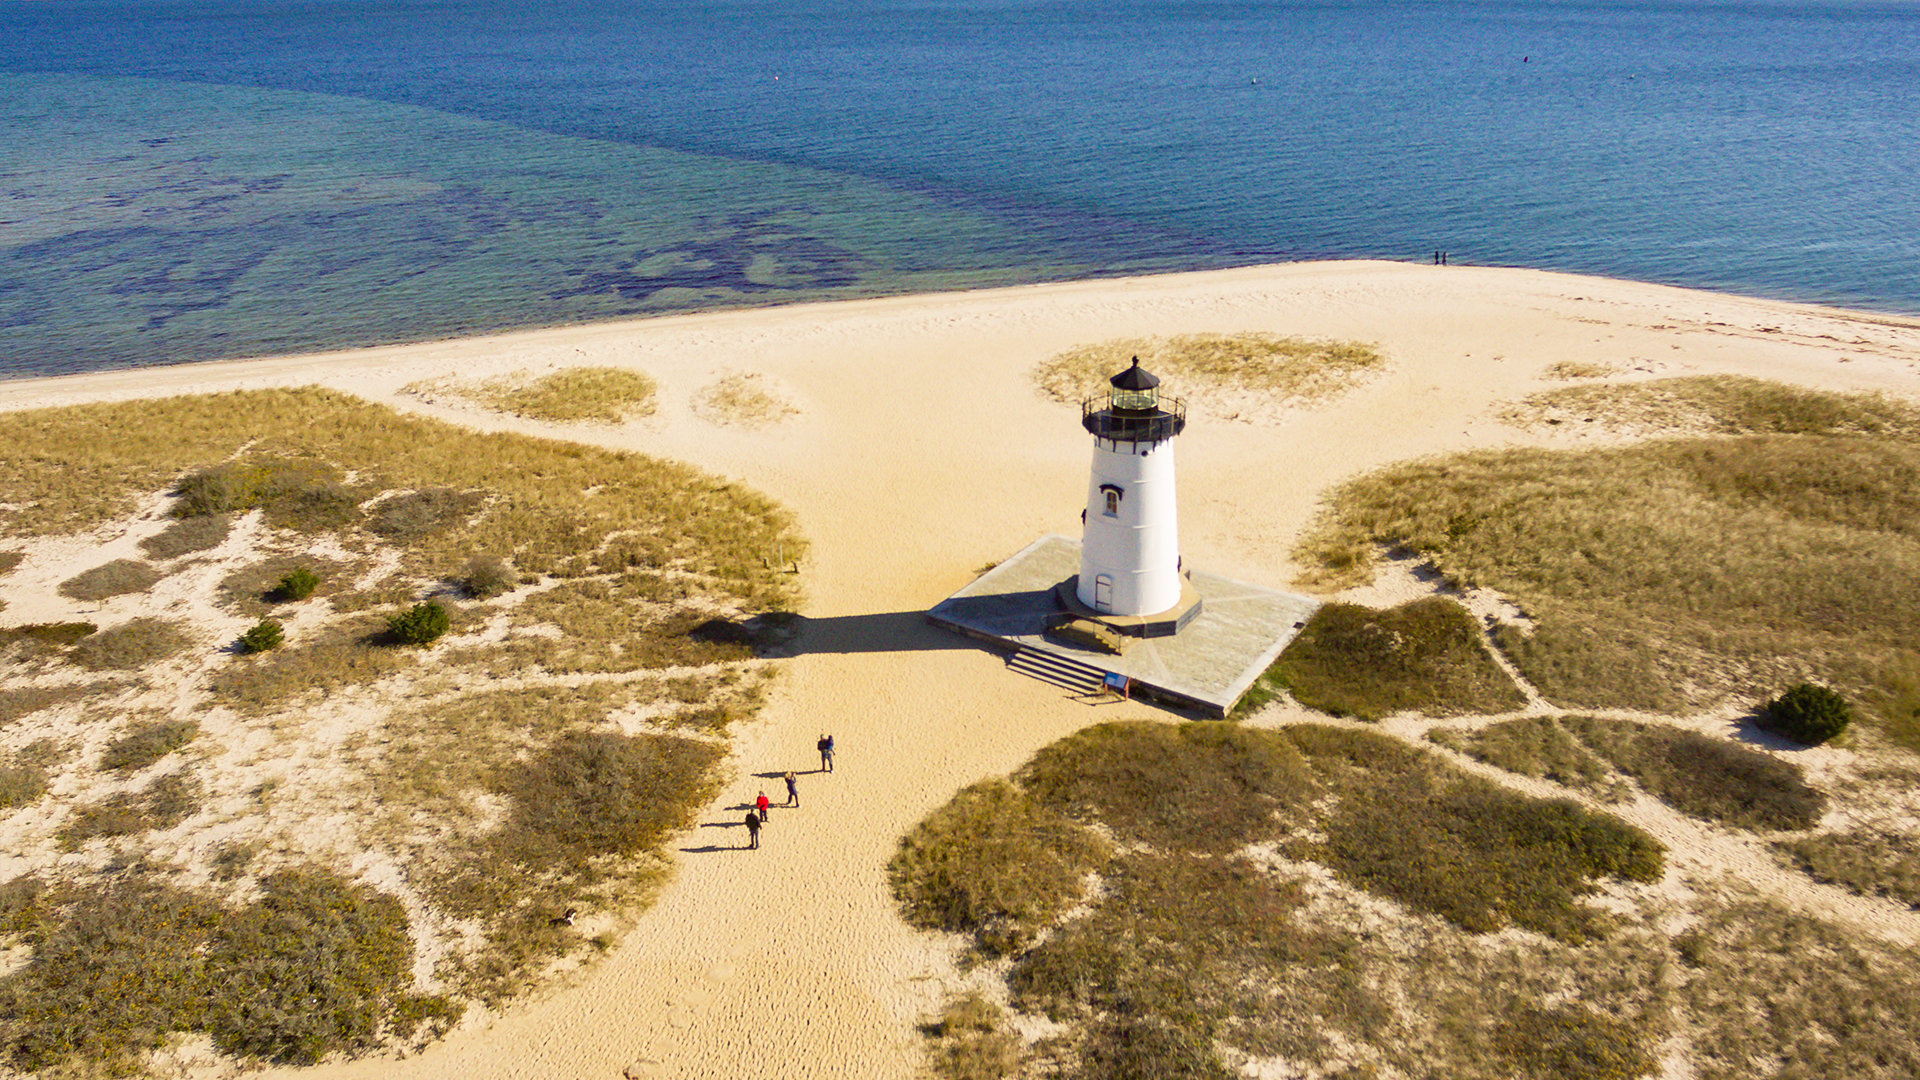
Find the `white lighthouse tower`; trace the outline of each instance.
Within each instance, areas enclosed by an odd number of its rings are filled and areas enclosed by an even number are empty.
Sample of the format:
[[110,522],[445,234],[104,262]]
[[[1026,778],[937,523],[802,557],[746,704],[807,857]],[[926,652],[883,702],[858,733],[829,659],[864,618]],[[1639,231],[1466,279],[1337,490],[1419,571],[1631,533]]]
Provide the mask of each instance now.
[[1198,613],[1198,599],[1183,574],[1178,536],[1173,439],[1185,429],[1185,405],[1178,399],[1159,396],[1159,379],[1141,367],[1136,356],[1131,367],[1110,378],[1111,389],[1084,401],[1082,424],[1095,440],[1084,522],[1080,572],[1074,590],[1076,606],[1125,634],[1150,637],[1171,635]]

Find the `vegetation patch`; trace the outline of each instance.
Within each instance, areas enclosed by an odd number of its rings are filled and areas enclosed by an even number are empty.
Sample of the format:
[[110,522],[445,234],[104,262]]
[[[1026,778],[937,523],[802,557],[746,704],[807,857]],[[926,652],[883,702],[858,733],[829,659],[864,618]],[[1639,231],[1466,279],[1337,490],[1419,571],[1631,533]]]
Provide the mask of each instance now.
[[387,631],[390,637],[400,644],[419,646],[429,644],[442,636],[450,629],[451,620],[446,608],[437,602],[427,601],[387,618]]
[[986,780],[966,788],[904,837],[888,868],[895,896],[908,922],[922,928],[974,934],[984,948],[1001,955],[1023,947],[1085,893],[1087,875],[1106,860],[1108,849],[1096,834],[1035,803],[1024,791],[1003,780]]
[[1585,1009],[1525,1007],[1500,1019],[1494,1041],[1499,1053],[1513,1067],[1515,1076],[1539,1080],[1637,1080],[1653,1072],[1657,1064],[1641,1033],[1617,1019]]
[[1033,375],[1042,392],[1054,400],[1075,404],[1108,388],[1107,380],[1137,358],[1184,397],[1228,399],[1251,392],[1265,410],[1320,402],[1336,396],[1386,368],[1386,360],[1372,345],[1356,342],[1319,341],[1257,332],[1236,334],[1199,334],[1160,338],[1125,339],[1078,347],[1043,361]]
[[949,1003],[938,1019],[922,1025],[921,1031],[933,1044],[933,1071],[940,1080],[1001,1080],[1014,1074],[1021,1062],[1021,1042],[1016,1032],[1012,1030],[1002,1010],[976,992],[971,992]]
[[282,576],[271,591],[269,598],[279,602],[299,602],[312,596],[320,585],[321,579],[310,567],[299,566]]
[[1666,725],[1571,717],[1560,722],[1598,755],[1639,783],[1644,790],[1679,810],[1695,817],[1749,829],[1796,830],[1815,826],[1825,808],[1825,797],[1806,783],[1799,766],[1730,741]]
[[564,370],[529,381],[523,376],[494,380],[457,392],[501,411],[529,419],[563,423],[588,421],[614,423],[652,415],[656,409],[657,384],[647,375],[627,368],[584,367]]
[[[12,816],[30,849],[93,846],[97,857],[51,861],[39,877],[51,899],[25,900],[20,925],[52,927],[83,896],[153,872],[145,832],[172,827],[166,854],[185,880],[221,880],[223,895],[259,896],[317,926],[323,917],[276,891],[275,874],[351,849],[393,861],[420,890],[429,915],[406,932],[430,936],[455,999],[399,994],[378,1024],[350,1008],[355,992],[308,993],[321,1007],[295,1015],[300,960],[275,952],[268,968],[288,974],[286,993],[254,976],[229,979],[251,1003],[214,1011],[201,987],[198,1020],[144,1023],[141,1032],[206,1031],[227,1053],[289,1060],[433,1035],[474,996],[494,1000],[543,979],[556,958],[601,950],[667,873],[659,847],[709,795],[729,724],[754,711],[764,679],[747,645],[701,641],[689,632],[703,621],[788,608],[798,580],[774,565],[804,556],[787,514],[759,494],[684,466],[587,447],[461,430],[316,389],[163,399],[0,415],[0,494],[9,534],[32,537],[126,527],[157,490],[175,494],[173,540],[217,532],[216,518],[259,512],[252,562],[220,582],[220,602],[251,624],[310,590],[330,603],[300,611],[298,640],[268,652],[234,657],[181,686],[176,716],[192,716],[206,735],[260,749],[245,769],[122,780],[75,759],[8,745],[8,768],[42,768],[52,792],[96,791],[40,796],[43,812]],[[447,607],[449,633],[488,629],[436,651],[385,648],[384,617],[436,592],[484,559],[474,592],[528,584],[472,611]],[[85,649],[120,658],[132,643],[76,624],[0,630],[0,646],[23,680],[46,660]],[[385,715],[354,713],[356,729],[328,747],[327,770],[296,768],[314,735],[313,699],[379,683],[379,692],[356,695]],[[8,688],[0,697],[5,721],[119,690],[127,683],[96,681],[83,688]],[[107,1042],[60,1042],[61,1068],[81,1074],[123,1068]],[[380,962],[311,958],[379,1001]],[[536,688],[499,695],[465,694],[475,675],[510,672]],[[129,741],[109,751],[128,776],[157,750]],[[318,816],[335,823],[345,802],[372,812],[346,817],[350,838],[308,827]],[[572,908],[596,913],[592,942],[554,917]],[[187,639],[213,642],[230,628],[180,624]],[[222,813],[197,815],[199,782],[233,786],[205,792]],[[205,935],[193,957],[231,956]],[[0,1008],[0,1047],[10,1045],[13,1014]],[[97,701],[89,716],[119,724],[119,714]],[[668,733],[698,727],[698,740]]]
[[189,720],[156,720],[136,724],[110,743],[100,757],[100,768],[112,771],[134,771],[145,768],[192,741],[199,733],[199,723]]
[[112,796],[102,801],[76,808],[56,834],[64,850],[75,851],[92,839],[122,837],[176,826],[200,808],[201,787],[197,780],[184,773],[176,772],[157,778],[139,792]]
[[1554,717],[1530,717],[1511,720],[1470,731],[1434,728],[1427,735],[1431,741],[1507,771],[1532,778],[1550,780],[1572,789],[1599,792],[1608,776],[1608,768]]
[[1679,439],[1584,451],[1511,450],[1479,452],[1398,464],[1341,486],[1328,501],[1326,512],[1297,554],[1316,570],[1307,580],[1327,587],[1366,578],[1381,547],[1419,555],[1455,584],[1493,588],[1532,616],[1533,630],[1501,626],[1495,640],[1530,682],[1554,703],[1569,707],[1620,707],[1672,712],[1772,691],[1783,671],[1816,675],[1844,690],[1887,691],[1920,632],[1920,446],[1890,414],[1887,419],[1742,421],[1772,433]]
[[228,516],[219,513],[200,516],[178,519],[160,533],[141,541],[140,548],[151,559],[166,560],[219,547],[231,533],[231,522]]
[[1780,842],[1778,846],[1800,870],[1817,881],[1842,887],[1860,895],[1884,897],[1920,910],[1920,846],[1911,835],[1861,830],[1844,833],[1826,833]]
[[755,374],[736,373],[725,376],[704,388],[693,397],[692,406],[697,415],[715,424],[757,428],[780,423],[800,410],[767,388],[762,378]]
[[1851,936],[1829,924],[1758,901],[1745,901],[1718,910],[1692,931],[1692,956],[1696,970],[1680,991],[1697,1029],[1692,1039],[1694,1075],[1703,1080],[1747,1080],[1752,1076],[1896,1078],[1920,1075],[1920,1043],[1912,1035],[1920,1026],[1920,975],[1912,958]]
[[457,582],[466,595],[475,599],[489,599],[503,594],[514,588],[518,582],[517,577],[504,561],[496,557],[482,557],[471,560],[460,573]]
[[[1207,1077],[1239,1075],[1228,1062],[1277,1055],[1342,1076],[1335,1062],[1372,1062],[1420,1075],[1487,1077],[1542,1076],[1583,1054],[1626,1067],[1649,1056],[1657,1034],[1584,1007],[1589,993],[1631,1012],[1644,1003],[1589,986],[1523,1012],[1546,970],[1593,979],[1628,962],[1605,952],[1608,923],[1578,900],[1603,876],[1649,881],[1661,875],[1662,849],[1644,834],[1572,803],[1523,799],[1450,769],[1440,757],[1379,735],[1311,726],[1256,731],[1227,724],[1099,724],[1046,747],[1011,779],[971,786],[905,837],[890,868],[903,912],[916,925],[968,933],[981,954],[1013,956],[1006,976],[1014,1008],[1065,1026],[1024,1049],[988,1038],[977,1055],[962,1034],[1003,1030],[989,1009],[962,1001],[955,1021],[929,1027],[938,1068],[960,1075]],[[1425,954],[1355,928],[1378,915],[1321,909],[1333,881],[1352,882],[1353,896],[1382,895],[1451,921],[1422,926],[1404,941],[1446,940]],[[1499,970],[1436,970],[1511,947],[1468,944],[1465,935],[1516,925],[1553,934],[1524,947],[1547,957]],[[1498,1039],[1485,1034],[1494,1016],[1510,1018]],[[1095,846],[1087,832],[1112,836],[1112,847]],[[1647,978],[1658,958],[1629,965]],[[1411,1015],[1395,1002],[1422,1002]]]
[[411,948],[399,902],[322,870],[308,868],[271,874],[261,882],[259,900],[238,910],[160,881],[135,875],[58,897],[31,941],[33,952],[25,966],[0,979],[0,1014],[7,1017],[2,1053],[8,1064],[23,1070],[72,1069],[85,1063],[119,1073],[136,1070],[140,1052],[159,1047],[172,1033],[205,1031],[230,1054],[281,1063],[312,1064],[328,1053],[367,1047],[407,1002]]
[[[1847,394],[1815,390],[1743,376],[1719,375],[1602,385],[1569,386],[1534,394],[1502,415],[1508,422],[1528,426],[1575,415],[1613,430],[1655,431],[1670,434],[1750,435],[1757,434],[1889,436],[1910,439],[1920,434],[1920,415],[1908,404],[1880,394]],[[1561,363],[1547,370],[1555,378],[1594,378],[1614,373],[1604,366]]]
[[48,779],[44,768],[34,764],[0,765],[0,809],[12,809],[28,805],[36,801],[48,791]]
[[1375,721],[1404,710],[1439,716],[1512,711],[1525,705],[1525,697],[1488,653],[1473,617],[1461,605],[1442,597],[1427,597],[1383,611],[1343,602],[1320,607],[1276,661],[1255,683],[1266,690],[1243,699],[1241,712],[1252,712],[1283,688],[1302,704],[1336,715]]
[[83,572],[61,583],[57,590],[63,595],[80,601],[95,602],[126,594],[145,592],[165,576],[163,572],[149,564],[135,560],[119,559]]
[[179,623],[152,617],[140,617],[80,639],[67,654],[67,660],[91,670],[132,670],[170,659],[186,651],[193,643]]
[[243,653],[258,653],[270,651],[281,646],[285,641],[284,625],[274,620],[268,619],[262,621],[243,633],[237,643]]

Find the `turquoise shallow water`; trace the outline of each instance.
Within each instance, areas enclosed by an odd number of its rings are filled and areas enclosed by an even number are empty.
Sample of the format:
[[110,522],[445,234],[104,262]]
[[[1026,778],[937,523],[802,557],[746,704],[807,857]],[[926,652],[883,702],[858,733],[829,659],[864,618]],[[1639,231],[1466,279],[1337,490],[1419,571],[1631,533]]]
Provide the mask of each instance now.
[[1707,3],[1700,0],[1381,0],[1377,2],[897,0],[588,3],[584,0],[242,3],[237,0],[72,0],[0,7],[0,375],[65,372],[405,340],[668,311],[1342,256],[1512,264],[1598,273],[1904,312],[1920,312],[1920,10],[1910,3]]

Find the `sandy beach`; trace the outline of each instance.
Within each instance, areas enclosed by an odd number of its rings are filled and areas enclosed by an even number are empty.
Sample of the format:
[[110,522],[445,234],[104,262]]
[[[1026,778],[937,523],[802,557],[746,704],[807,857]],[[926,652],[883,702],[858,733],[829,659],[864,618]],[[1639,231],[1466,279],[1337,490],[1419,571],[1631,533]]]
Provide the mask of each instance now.
[[[779,669],[768,706],[736,735],[730,782],[700,821],[734,823],[733,806],[780,784],[752,774],[798,769],[801,807],[775,809],[758,851],[732,850],[738,829],[696,828],[672,845],[679,871],[657,904],[607,957],[498,1015],[473,1014],[446,1040],[407,1060],[371,1059],[292,1072],[327,1077],[905,1078],[921,1066],[917,1022],[972,978],[954,966],[955,943],[908,929],[895,914],[884,871],[899,836],[963,785],[1012,770],[1045,744],[1092,722],[1159,714],[1136,704],[1089,704],[1006,670],[997,655],[926,626],[920,613],[1045,532],[1076,535],[1090,448],[1073,408],[1043,398],[1029,376],[1035,365],[1067,347],[1123,337],[1249,331],[1373,342],[1389,361],[1386,372],[1324,406],[1275,414],[1211,415],[1197,406],[1179,445],[1182,546],[1187,566],[1281,589],[1296,575],[1288,552],[1328,487],[1359,472],[1414,456],[1509,445],[1569,445],[1611,437],[1575,422],[1530,431],[1500,421],[1501,407],[1554,384],[1550,364],[1608,364],[1621,380],[1736,373],[1813,387],[1920,398],[1920,320],[1536,271],[1359,262],[1307,264],[674,317],[355,351],[0,383],[0,410],[313,383],[478,429],[526,432],[679,459],[754,487],[792,509],[812,548],[802,570],[810,630]],[[625,425],[546,425],[407,390],[416,384],[592,365],[641,369],[659,383],[659,412]],[[730,375],[748,375],[795,411],[761,427],[718,422],[694,407],[703,389]],[[837,771],[819,774],[813,741],[824,731],[837,737]],[[1381,582],[1369,602],[1407,598],[1415,582]],[[1884,935],[1911,941],[1920,922],[1887,920]],[[1845,906],[1816,889],[1811,904]]]

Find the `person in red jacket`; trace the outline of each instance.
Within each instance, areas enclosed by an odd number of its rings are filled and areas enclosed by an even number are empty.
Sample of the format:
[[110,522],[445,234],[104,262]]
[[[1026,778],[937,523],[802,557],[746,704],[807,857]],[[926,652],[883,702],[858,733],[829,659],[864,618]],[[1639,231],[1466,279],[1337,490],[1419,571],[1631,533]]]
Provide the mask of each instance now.
[[770,803],[768,795],[762,790],[758,795],[755,804],[760,821],[764,823],[768,819]]

